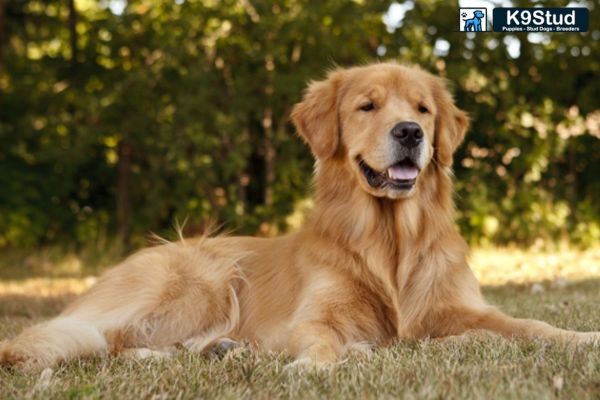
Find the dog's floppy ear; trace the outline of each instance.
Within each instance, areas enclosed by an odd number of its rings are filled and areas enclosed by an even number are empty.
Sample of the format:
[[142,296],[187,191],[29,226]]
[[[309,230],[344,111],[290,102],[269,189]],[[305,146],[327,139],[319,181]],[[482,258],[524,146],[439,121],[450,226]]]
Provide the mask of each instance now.
[[302,101],[294,106],[291,116],[293,122],[298,132],[310,146],[312,151],[316,158],[321,159],[326,159],[331,157],[335,154],[338,147],[340,134],[337,108],[338,96],[338,89],[341,84],[344,71],[338,70],[330,73],[324,81],[311,82],[305,93]]
[[434,84],[434,93],[437,109],[437,114],[435,126],[435,152],[434,156],[442,166],[451,167],[453,160],[453,154],[457,148],[462,142],[469,125],[469,119],[466,113],[457,108],[453,100],[451,95],[446,88],[445,82],[441,79],[436,78]]

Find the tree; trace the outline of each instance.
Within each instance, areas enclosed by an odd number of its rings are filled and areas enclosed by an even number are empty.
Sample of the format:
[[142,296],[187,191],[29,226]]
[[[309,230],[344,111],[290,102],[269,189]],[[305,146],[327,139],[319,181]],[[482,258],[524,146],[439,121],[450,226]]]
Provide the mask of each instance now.
[[[405,14],[396,28],[382,19],[392,3],[388,1],[270,1],[130,0],[116,13],[96,2],[68,0],[64,2],[3,0],[0,6],[0,246],[26,246],[66,242],[81,245],[111,237],[137,247],[149,231],[166,234],[174,220],[189,217],[187,233],[199,233],[212,221],[240,233],[272,234],[287,229],[288,218],[308,196],[313,161],[288,120],[290,109],[299,98],[308,80],[322,78],[330,67],[374,61],[380,58],[417,63],[452,82],[458,105],[472,115],[472,129],[456,157],[459,224],[471,242],[522,243],[565,238],[585,243],[600,239],[600,203],[594,201],[599,191],[600,157],[598,94],[598,30],[583,34],[527,35],[456,33],[455,4],[433,1],[393,3]],[[598,5],[588,1],[591,21],[598,18]],[[566,2],[550,1],[547,6],[562,6]]]

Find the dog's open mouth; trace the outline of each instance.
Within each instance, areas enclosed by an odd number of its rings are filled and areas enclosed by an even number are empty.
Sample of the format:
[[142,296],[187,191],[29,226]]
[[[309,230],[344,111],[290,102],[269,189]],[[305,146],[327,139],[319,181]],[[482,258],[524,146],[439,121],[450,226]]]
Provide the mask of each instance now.
[[358,164],[360,169],[370,186],[374,188],[390,188],[402,190],[410,190],[414,185],[420,171],[416,164],[409,158],[406,158],[388,167],[385,171],[379,172],[371,167],[361,158],[358,158]]

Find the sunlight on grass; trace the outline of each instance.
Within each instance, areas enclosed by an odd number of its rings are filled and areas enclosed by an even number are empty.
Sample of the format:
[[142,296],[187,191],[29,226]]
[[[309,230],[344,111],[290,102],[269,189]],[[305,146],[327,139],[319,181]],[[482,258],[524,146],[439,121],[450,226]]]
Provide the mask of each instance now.
[[55,296],[67,293],[79,294],[87,289],[96,281],[96,277],[90,276],[83,278],[63,278],[41,277],[32,278],[16,281],[0,281],[0,295],[33,295],[41,297]]
[[471,266],[482,285],[496,286],[511,283],[519,284],[544,281],[562,282],[567,281],[575,281],[600,277],[600,247],[584,250],[569,249],[557,251],[537,251],[500,248],[474,249],[471,254]]

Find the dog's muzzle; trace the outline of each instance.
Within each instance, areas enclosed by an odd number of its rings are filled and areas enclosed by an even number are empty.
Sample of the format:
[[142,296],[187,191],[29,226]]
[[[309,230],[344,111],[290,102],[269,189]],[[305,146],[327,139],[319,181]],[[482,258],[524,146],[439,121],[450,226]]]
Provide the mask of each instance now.
[[420,125],[414,122],[402,122],[395,125],[389,133],[392,137],[391,143],[393,148],[393,159],[398,160],[390,165],[383,171],[379,171],[370,166],[365,160],[359,157],[358,162],[361,171],[370,186],[377,189],[382,189],[387,188],[405,191],[411,190],[415,184],[420,170],[419,160],[423,149],[424,135]]

